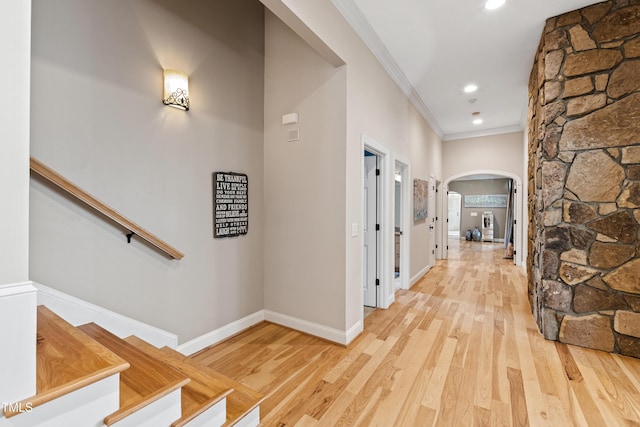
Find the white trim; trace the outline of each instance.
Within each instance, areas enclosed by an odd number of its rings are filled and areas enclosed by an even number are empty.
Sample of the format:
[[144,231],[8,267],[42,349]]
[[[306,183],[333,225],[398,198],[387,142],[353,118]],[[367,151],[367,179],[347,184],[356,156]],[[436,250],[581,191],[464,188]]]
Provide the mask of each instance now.
[[362,333],[364,329],[363,322],[364,321],[360,320],[357,322],[350,328],[346,331],[346,341],[343,345],[347,345],[350,343],[358,336]]
[[261,310],[245,317],[223,326],[217,329],[177,346],[176,350],[184,355],[188,356],[227,339],[265,320],[265,311]]
[[268,310],[264,310],[265,320],[274,323],[309,334],[340,344],[347,345],[351,336],[356,335],[359,322],[347,331],[343,331],[294,317],[274,312]]
[[[401,231],[403,232],[401,240],[400,279],[400,289],[409,289],[410,253],[411,207],[412,195],[412,189],[410,184],[411,178],[411,168],[409,160],[403,156],[394,153],[394,173],[396,165],[400,164],[402,171],[401,175],[402,183],[401,189],[402,191],[401,201],[402,205],[401,210]],[[393,303],[395,300],[395,288],[390,296]],[[394,201],[394,209],[395,207],[395,199]],[[395,240],[393,244],[395,247]]]
[[428,179],[429,186],[428,201],[428,215],[427,219],[429,240],[430,245],[429,250],[431,251],[428,255],[430,267],[435,267],[437,258],[436,251],[436,246],[438,246],[438,237],[436,219],[438,215],[437,208],[438,204],[436,201],[438,193],[437,192],[437,179],[435,175],[430,175]]
[[386,296],[385,299],[384,303],[386,307],[390,307],[395,301],[395,289],[391,289],[394,291],[391,294]]
[[177,335],[136,320],[85,301],[33,281],[34,286],[38,289],[38,304],[46,306],[68,322],[75,326],[91,322],[96,323],[119,337],[134,335],[158,347],[168,346],[172,348],[176,347],[178,340]]
[[521,125],[512,125],[503,127],[486,129],[482,130],[450,134],[446,134],[443,138],[443,142],[448,141],[471,138],[478,137],[491,136],[510,133],[519,132],[523,131],[524,127]]
[[33,286],[33,282],[26,282],[22,283],[4,285],[0,286],[0,298],[8,297],[11,296],[15,296],[37,292],[37,288]]
[[[393,250],[394,234],[394,229],[392,221],[393,216],[392,212],[393,206],[391,202],[394,188],[394,173],[395,167],[390,151],[384,146],[365,134],[361,134],[361,154],[366,150],[378,156],[380,173],[379,182],[379,201],[378,221],[381,230],[379,235],[378,248],[379,275],[380,283],[377,293],[377,308],[389,308],[387,295],[394,293],[394,254]],[[364,156],[361,162],[361,168],[360,177],[364,178]],[[360,248],[364,246],[363,233],[361,237]],[[362,257],[359,265],[364,266]],[[362,278],[366,272],[361,271]],[[360,189],[364,187],[363,182]]]
[[409,287],[413,286],[416,283],[430,270],[431,266],[427,265],[415,275],[411,278]]
[[[36,334],[37,328],[36,321],[37,289],[29,282],[0,286],[0,342],[3,348],[0,352],[0,402],[17,402],[36,393]],[[2,418],[2,408],[0,408],[0,421]]]

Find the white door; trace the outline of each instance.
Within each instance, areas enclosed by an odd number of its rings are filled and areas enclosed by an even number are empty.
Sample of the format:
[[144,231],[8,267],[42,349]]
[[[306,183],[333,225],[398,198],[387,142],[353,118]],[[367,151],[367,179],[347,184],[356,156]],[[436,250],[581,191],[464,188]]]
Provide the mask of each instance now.
[[364,160],[364,204],[363,235],[364,245],[363,252],[364,267],[363,302],[365,306],[377,307],[376,289],[377,271],[377,233],[376,229],[377,219],[377,156],[371,155],[365,155]]
[[[443,210],[442,210],[444,218],[443,224],[445,225],[442,231],[442,236],[441,243],[443,247],[442,255],[443,259],[448,259],[448,246],[449,230],[451,230],[451,218],[449,202],[449,193],[448,186],[446,183],[443,187],[442,192]],[[459,235],[459,229],[458,232]]]
[[516,179],[512,179],[512,185],[514,189],[512,202],[513,206],[513,228],[512,232],[513,238],[513,245],[514,253],[513,260],[514,264],[518,265],[519,259],[522,255],[517,253],[517,249],[520,242],[519,241],[520,237],[517,231],[518,231],[519,224],[517,224],[517,220],[519,212],[518,210],[519,204],[519,198],[520,194],[518,191]]
[[436,205],[435,201],[436,189],[436,181],[435,177],[431,176],[430,175],[429,179],[428,208],[428,218],[427,218],[429,229],[429,242],[430,247],[429,258],[429,266],[434,266],[436,258],[436,231],[435,233],[436,225]]

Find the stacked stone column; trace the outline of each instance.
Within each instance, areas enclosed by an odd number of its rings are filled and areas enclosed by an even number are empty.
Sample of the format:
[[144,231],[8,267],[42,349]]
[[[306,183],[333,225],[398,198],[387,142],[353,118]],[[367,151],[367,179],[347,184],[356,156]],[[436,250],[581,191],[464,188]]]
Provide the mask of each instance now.
[[536,322],[547,339],[633,356],[640,357],[640,137],[640,1],[606,1],[547,20],[546,25],[531,75],[529,89],[529,234],[533,237],[529,244],[529,297]]

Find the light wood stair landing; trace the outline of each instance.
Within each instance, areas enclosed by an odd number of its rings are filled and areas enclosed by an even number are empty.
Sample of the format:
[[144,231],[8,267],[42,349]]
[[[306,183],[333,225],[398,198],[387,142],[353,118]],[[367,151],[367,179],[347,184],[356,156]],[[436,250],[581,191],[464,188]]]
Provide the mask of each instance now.
[[[17,407],[24,408],[28,405],[33,408],[80,389],[115,374],[123,372],[129,367],[129,363],[115,354],[68,323],[44,306],[38,306],[37,311],[36,379],[36,395],[18,403]],[[20,414],[21,412],[8,410],[4,412],[7,418]]]
[[[244,385],[230,378],[192,360],[178,352],[168,347],[158,348],[134,336],[124,339],[129,343],[158,358],[189,376],[193,381],[183,388],[183,417],[194,409],[196,402],[200,405],[205,403],[198,403],[207,399],[202,394],[206,389],[217,390],[227,390],[226,399],[226,421],[225,426],[232,426],[241,422],[243,418],[258,408],[264,399],[263,395]],[[184,424],[176,424],[172,427],[177,427]]]
[[230,395],[235,390],[226,382],[222,381],[218,378],[180,360],[135,336],[125,337],[125,341],[148,354],[153,356],[176,369],[191,379],[190,383],[186,385],[182,388],[182,418],[173,423],[171,427],[182,427],[202,413]]
[[102,328],[94,323],[90,323],[77,327],[82,331],[130,363],[130,368],[120,374],[120,410],[106,417],[104,422],[108,426],[122,420],[133,413],[189,383],[190,379],[181,372],[171,367],[154,357],[140,350]]

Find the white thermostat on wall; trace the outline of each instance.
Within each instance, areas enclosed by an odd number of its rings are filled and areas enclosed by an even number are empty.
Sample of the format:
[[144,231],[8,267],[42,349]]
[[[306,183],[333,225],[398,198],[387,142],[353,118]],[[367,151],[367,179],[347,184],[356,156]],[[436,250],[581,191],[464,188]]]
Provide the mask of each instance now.
[[298,123],[299,119],[298,113],[290,113],[282,116],[282,124],[285,125]]
[[470,215],[475,217],[479,215],[478,214],[477,212],[471,212],[471,214]]

